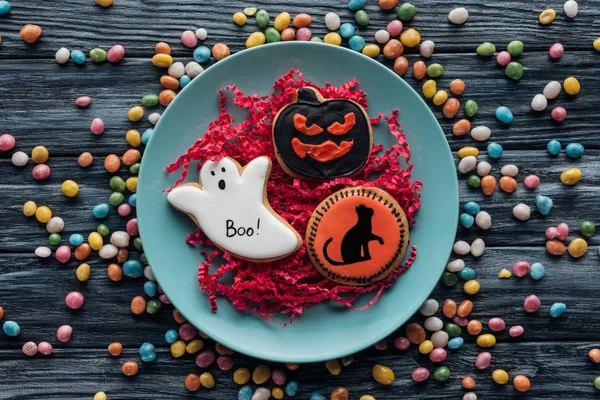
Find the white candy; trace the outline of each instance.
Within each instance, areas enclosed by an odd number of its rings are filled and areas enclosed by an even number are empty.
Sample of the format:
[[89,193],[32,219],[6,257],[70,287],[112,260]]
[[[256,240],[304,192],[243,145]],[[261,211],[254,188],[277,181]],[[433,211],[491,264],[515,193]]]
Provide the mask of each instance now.
[[442,330],[443,326],[443,322],[440,318],[433,316],[431,316],[424,321],[424,327],[427,331],[434,332]]
[[492,220],[490,214],[484,211],[480,211],[476,216],[475,218],[475,222],[478,227],[484,230],[488,230],[492,225]]
[[378,43],[383,44],[387,43],[389,41],[390,37],[389,31],[388,33],[387,30],[378,30],[375,34],[375,39]]
[[[470,251],[470,245],[466,242],[461,240],[456,242],[453,246],[453,252],[459,255],[467,255]],[[464,269],[464,264],[463,267]]]
[[545,87],[543,91],[543,95],[549,100],[555,99],[560,93],[562,88],[560,82],[556,81],[550,81]]
[[181,62],[174,62],[168,69],[168,74],[173,77],[178,79],[185,74],[186,70],[184,64]]
[[431,316],[435,314],[438,311],[439,307],[439,302],[434,299],[427,299],[422,305],[419,310],[420,313],[425,316]]
[[67,48],[63,47],[62,46],[55,54],[55,59],[58,64],[64,64],[69,61],[70,57],[70,52]]
[[194,61],[193,61],[186,63],[185,70],[186,74],[192,79],[199,75],[200,73],[204,71],[204,69],[201,65]]
[[50,257],[51,253],[51,249],[47,247],[39,247],[35,249],[35,255],[41,258],[46,258]]
[[458,167],[459,172],[464,174],[474,169],[477,163],[477,160],[475,156],[467,156],[460,160]]
[[262,387],[258,387],[260,388],[257,388],[252,397],[251,400],[267,400],[271,397],[271,393],[269,389]]
[[432,341],[434,348],[442,348],[446,346],[449,340],[449,336],[446,331],[440,330],[435,332],[431,335],[430,340]]
[[420,52],[423,57],[427,58],[431,57],[434,51],[435,45],[434,41],[429,40],[425,40],[427,41],[422,42],[420,46]]
[[148,116],[148,121],[154,125],[156,125],[157,124],[161,116],[161,114],[156,112],[152,113]]
[[484,126],[480,126],[473,128],[470,133],[471,136],[474,140],[479,141],[484,141],[488,139],[491,135],[491,131],[488,127]]
[[46,228],[49,233],[58,233],[63,231],[64,227],[64,222],[62,218],[58,217],[52,217],[48,222],[46,225]]
[[113,258],[117,255],[119,251],[117,247],[111,244],[107,244],[103,246],[102,246],[98,252],[99,256],[103,259],[108,259]]
[[207,37],[207,31],[203,28],[198,28],[195,33],[198,39],[202,41],[206,39]]
[[475,257],[479,257],[484,253],[485,249],[485,243],[481,238],[477,238],[472,242],[471,247],[471,254]]
[[148,280],[156,282],[156,279],[152,271],[150,266],[146,266],[144,269],[144,275]]
[[469,393],[465,393],[464,397],[463,395],[463,400],[477,400],[477,395],[473,392],[467,392]]
[[14,165],[18,167],[22,167],[26,165],[28,163],[29,159],[28,155],[25,153],[21,151],[16,151],[12,156],[11,160],[13,164]]
[[468,13],[467,9],[463,7],[459,7],[452,10],[450,12],[448,16],[449,21],[453,23],[454,24],[463,24],[467,21],[468,17]]
[[578,3],[573,0],[569,0],[565,2],[564,6],[564,10],[565,14],[570,18],[573,18],[577,16],[578,12]]
[[110,239],[110,243],[119,248],[126,248],[129,244],[130,240],[130,236],[127,232],[123,231],[116,231],[114,232],[113,232]]
[[464,261],[461,259],[455,259],[447,264],[447,267],[446,267],[449,272],[460,272],[463,268],[464,270],[465,265]]
[[531,104],[531,108],[535,111],[542,111],[546,109],[548,104],[547,99],[543,94],[536,94],[532,100]]
[[501,173],[503,176],[507,176],[514,177],[518,174],[518,167],[515,165],[511,164],[507,164],[501,168]]
[[515,218],[522,221],[526,221],[530,218],[531,210],[529,206],[525,204],[521,203],[516,205],[513,209],[513,214]]
[[485,161],[481,161],[477,166],[477,174],[481,177],[488,175],[491,171],[492,167],[491,164]]
[[330,12],[325,15],[325,22],[326,26],[330,31],[334,31],[338,29],[340,26],[340,22],[341,24],[340,18],[336,13]]

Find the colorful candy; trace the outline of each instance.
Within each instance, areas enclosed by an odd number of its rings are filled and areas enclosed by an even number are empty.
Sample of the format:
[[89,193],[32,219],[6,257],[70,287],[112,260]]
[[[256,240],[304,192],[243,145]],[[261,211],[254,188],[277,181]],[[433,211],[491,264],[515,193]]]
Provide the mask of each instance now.
[[499,106],[495,111],[495,115],[498,120],[503,123],[508,124],[512,122],[514,118],[512,113],[510,109],[508,107],[504,106]]
[[539,298],[535,295],[530,295],[525,298],[524,303],[524,310],[529,313],[531,313],[535,312],[540,308],[541,304],[541,302]]
[[375,365],[372,370],[372,375],[375,380],[379,383],[385,385],[390,385],[394,382],[395,378],[394,372],[390,368],[380,365]]
[[509,379],[508,373],[505,370],[499,369],[492,371],[492,378],[495,383],[501,385],[503,385],[507,383]]
[[523,67],[520,63],[516,62],[513,61],[508,64],[505,69],[505,76],[511,79],[515,80],[519,80],[522,78],[523,74]]
[[571,168],[566,170],[561,174],[560,179],[563,184],[568,185],[575,185],[581,179],[582,175],[582,173],[580,169],[576,168]]

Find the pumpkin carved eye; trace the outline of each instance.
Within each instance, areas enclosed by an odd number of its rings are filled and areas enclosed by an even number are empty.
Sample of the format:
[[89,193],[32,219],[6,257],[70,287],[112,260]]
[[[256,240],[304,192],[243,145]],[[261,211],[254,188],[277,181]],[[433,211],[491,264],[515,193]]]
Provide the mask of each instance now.
[[296,113],[293,117],[294,128],[300,132],[308,136],[314,136],[319,134],[323,132],[323,130],[319,125],[313,124],[309,127],[306,126],[307,121],[306,117],[298,113]]
[[336,122],[329,126],[327,130],[330,134],[337,135],[343,135],[347,133],[355,126],[356,122],[356,118],[354,113],[350,112],[345,115],[343,124]]

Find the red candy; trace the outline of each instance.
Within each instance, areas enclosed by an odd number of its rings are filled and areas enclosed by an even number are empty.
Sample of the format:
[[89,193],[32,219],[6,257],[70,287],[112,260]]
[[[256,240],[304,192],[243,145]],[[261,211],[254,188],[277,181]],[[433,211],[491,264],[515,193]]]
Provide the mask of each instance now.
[[522,261],[518,261],[513,264],[512,271],[514,275],[518,277],[522,277],[528,274],[530,270],[530,265],[528,262]]
[[120,61],[124,57],[125,53],[125,48],[121,45],[116,45],[109,49],[109,50],[107,54],[107,60],[112,63],[116,63]]
[[16,142],[14,137],[12,135],[8,134],[2,134],[4,135],[0,135],[0,151],[8,151],[14,148]]
[[539,177],[535,175],[527,175],[529,176],[525,177],[524,182],[525,187],[529,189],[534,189],[539,185],[540,181]]
[[201,368],[205,368],[210,366],[215,360],[216,357],[214,352],[209,350],[199,353],[196,359],[196,365]]
[[506,51],[502,51],[498,53],[496,57],[497,63],[502,66],[504,66],[508,65],[511,61],[511,54]]
[[394,342],[394,346],[396,349],[401,350],[403,351],[408,349],[410,345],[410,341],[405,337],[399,336],[401,337],[396,338]]
[[558,231],[556,227],[548,227],[546,230],[545,234],[547,239],[549,240],[556,239],[558,236]]
[[561,223],[557,226],[558,236],[557,234],[557,239],[561,240],[565,240],[568,237],[569,233],[569,226],[565,223]]
[[551,113],[551,117],[557,122],[561,122],[565,120],[567,116],[567,112],[565,108],[559,106],[555,108],[554,108]]
[[132,236],[136,236],[139,234],[138,227],[137,218],[133,218],[128,221],[126,225],[126,230],[128,234]]
[[44,180],[48,178],[50,174],[50,168],[45,164],[37,164],[32,170],[32,175],[34,179],[39,180]]
[[187,342],[193,339],[198,335],[198,331],[192,324],[188,323],[185,323],[180,326],[179,331],[179,337],[183,340]]
[[426,368],[420,367],[421,368],[416,368],[412,373],[412,378],[414,382],[421,382],[425,381],[429,378],[430,374],[428,370]]
[[228,356],[221,356],[217,358],[217,364],[220,370],[225,371],[231,370],[232,369],[234,365],[234,361],[232,357]]
[[67,246],[61,246],[57,248],[55,252],[55,256],[58,262],[63,263],[63,264],[68,262],[71,258],[71,253],[72,255],[71,249]]
[[447,357],[447,353],[445,349],[441,348],[436,348],[432,350],[432,351],[429,355],[430,360],[435,363],[439,363],[444,361]]
[[84,303],[84,297],[82,293],[74,291],[68,294],[65,299],[65,302],[68,307],[72,309],[78,309],[82,307]]
[[524,308],[526,312],[531,313],[535,312],[540,308],[541,304],[541,300],[535,295],[530,295],[525,298],[524,303]]

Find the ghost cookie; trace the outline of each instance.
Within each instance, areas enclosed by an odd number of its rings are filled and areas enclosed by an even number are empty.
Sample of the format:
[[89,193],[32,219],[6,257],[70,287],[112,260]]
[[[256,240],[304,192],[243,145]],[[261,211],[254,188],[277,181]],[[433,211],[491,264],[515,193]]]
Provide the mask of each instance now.
[[315,88],[305,87],[297,90],[295,101],[280,110],[273,123],[273,142],[278,162],[289,175],[301,179],[330,179],[347,176],[352,176],[360,172],[368,161],[372,147],[372,130],[367,112],[357,103],[346,99],[325,99]]
[[167,200],[174,208],[189,215],[215,246],[239,258],[255,262],[268,262],[283,258],[298,250],[302,244],[302,239],[295,229],[273,210],[267,201],[266,185],[271,169],[271,160],[265,156],[256,158],[242,168],[234,159],[226,157],[217,162],[209,161],[204,163],[200,171],[200,182],[179,185],[169,192]]
[[332,280],[343,284],[354,285],[366,285],[386,278],[401,262],[408,246],[408,223],[404,212],[396,200],[385,191],[375,188],[351,187],[339,191],[326,198],[314,211],[309,221],[306,234],[307,251],[312,262],[323,275]]

